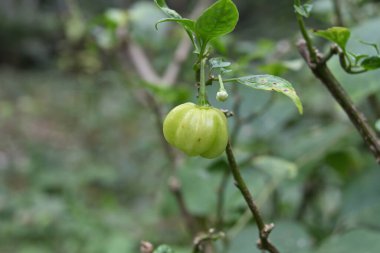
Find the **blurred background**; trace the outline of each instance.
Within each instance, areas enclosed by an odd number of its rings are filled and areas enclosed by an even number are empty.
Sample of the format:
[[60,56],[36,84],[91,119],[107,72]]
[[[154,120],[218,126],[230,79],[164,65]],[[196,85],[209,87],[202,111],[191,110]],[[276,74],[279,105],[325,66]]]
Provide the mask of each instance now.
[[[167,185],[173,163],[162,140],[159,116],[181,102],[195,101],[194,76],[192,68],[195,58],[190,51],[181,61],[173,79],[157,78],[166,72],[179,43],[187,50],[182,31],[175,24],[161,24],[157,32],[153,26],[163,15],[152,1],[103,0],[0,0],[0,253],[106,253],[139,252],[139,242],[146,239],[157,245],[168,244],[179,253],[191,252],[192,236],[187,230],[178,205]],[[223,104],[212,99],[218,87],[209,87],[211,101],[216,107],[233,110],[238,100],[241,115],[253,115],[251,120],[237,131],[234,147],[244,175],[267,221],[277,224],[271,238],[283,253],[308,252],[380,252],[380,170],[350,122],[322,85],[314,78],[299,56],[295,44],[299,36],[291,1],[235,0],[240,12],[240,20],[234,33],[214,42],[214,54],[230,60],[241,75],[266,73],[282,76],[293,84],[305,107],[304,115],[300,116],[291,101],[283,95],[228,85],[231,98]],[[213,161],[197,158],[187,158],[176,152],[176,174],[182,185],[183,198],[189,211],[203,230],[214,227],[218,208],[217,192],[225,176],[225,156]],[[333,25],[345,25],[353,31],[349,49],[357,53],[374,53],[374,49],[361,44],[359,40],[380,44],[380,1],[349,0],[345,1],[315,0],[312,17],[306,21],[311,28],[324,29]],[[257,232],[239,192],[235,189],[231,178],[227,178],[224,199],[224,230],[229,238],[225,252],[237,253],[258,252],[255,247]],[[367,115],[370,124],[375,127],[380,117],[379,96],[380,70],[354,76],[345,75],[334,59],[330,66],[361,110]],[[168,0],[167,4],[187,18],[196,7],[198,1]],[[327,51],[327,43],[321,39],[315,39],[321,49]],[[152,66],[154,73],[140,71],[144,66]],[[230,118],[230,130],[235,130],[236,122]]]

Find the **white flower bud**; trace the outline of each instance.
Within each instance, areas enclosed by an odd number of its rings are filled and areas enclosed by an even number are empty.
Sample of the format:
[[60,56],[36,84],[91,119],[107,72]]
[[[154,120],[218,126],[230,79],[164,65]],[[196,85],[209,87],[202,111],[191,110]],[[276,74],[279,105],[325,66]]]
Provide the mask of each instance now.
[[221,102],[222,102],[226,101],[228,97],[228,93],[224,90],[219,90],[221,91],[218,91],[216,95],[216,99]]

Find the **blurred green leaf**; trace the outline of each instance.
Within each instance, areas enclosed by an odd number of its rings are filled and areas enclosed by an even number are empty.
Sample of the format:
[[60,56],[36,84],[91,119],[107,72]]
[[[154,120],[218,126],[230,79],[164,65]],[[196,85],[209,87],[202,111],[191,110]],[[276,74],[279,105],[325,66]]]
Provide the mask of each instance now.
[[336,235],[331,238],[327,239],[319,248],[315,253],[358,253],[356,252],[365,253],[374,253],[380,251],[380,233],[374,231],[366,230],[354,230],[341,235]]
[[180,103],[189,99],[190,95],[190,91],[185,87],[177,86],[172,87],[168,87],[164,85],[156,85],[147,83],[143,83],[143,86],[153,93],[158,98],[166,103],[172,103],[177,104],[175,103]]
[[272,75],[282,75],[286,73],[288,69],[286,65],[285,64],[281,62],[276,62],[278,63],[274,63],[262,65],[259,68],[259,70],[265,73]]
[[308,18],[310,16],[313,6],[312,4],[304,4],[299,6],[295,5],[294,6],[295,12],[306,18]]
[[[334,74],[356,103],[359,103],[363,101],[371,94],[378,92],[380,89],[380,85],[378,85],[378,81],[380,77],[380,71],[377,70],[368,72],[364,74],[358,75],[353,75],[346,73],[342,70],[338,58],[332,58],[329,62],[329,66]],[[360,38],[367,41],[380,41],[380,33],[378,33],[378,28],[380,25],[380,18],[373,18],[365,21],[352,28],[352,36],[356,38]],[[363,47],[363,45],[360,41],[354,40],[349,40],[347,47],[349,51],[360,52],[360,55],[373,55],[373,49],[368,47]]]
[[219,174],[217,170],[209,171],[204,168],[210,167],[213,163],[212,161],[205,161],[205,159],[195,158],[197,159],[188,159],[181,169],[179,173],[180,178],[182,183],[183,194],[189,209],[193,214],[201,216],[207,216],[213,213],[216,207],[216,203],[215,192],[217,192],[218,187],[221,174],[224,168],[220,167]]
[[378,119],[377,121],[376,119],[375,126],[376,129],[379,133],[380,131],[380,119]]
[[155,249],[153,253],[174,253],[174,252],[170,246],[166,245],[161,245],[159,246]]
[[128,12],[124,10],[115,8],[111,8],[106,11],[104,15],[106,22],[110,22],[108,23],[115,27],[121,27],[126,25],[128,20]]
[[343,226],[345,228],[352,228],[361,225],[380,226],[380,221],[378,217],[378,213],[380,202],[380,186],[377,182],[377,178],[380,177],[380,172],[375,165],[373,168],[365,170],[363,174],[359,176],[356,176],[356,180],[344,191],[342,211],[339,221],[339,226]]
[[129,240],[128,236],[127,238],[124,234],[114,234],[112,235],[111,235],[106,246],[106,253],[112,253],[131,252],[133,248],[133,243]]
[[367,70],[372,70],[379,69],[380,67],[380,56],[371,56],[364,59],[363,60],[360,64],[361,66]]
[[213,58],[209,59],[209,62],[211,69],[218,68],[225,68],[231,66],[231,63],[229,62],[224,61],[223,58],[217,57],[219,58]]
[[[276,226],[270,236],[270,239],[274,244],[279,249],[284,253],[302,253],[310,249],[312,245],[312,240],[311,236],[307,233],[306,229],[300,224],[292,221],[280,221],[275,223]],[[232,253],[245,253],[249,252],[256,253],[262,252],[256,247],[256,240],[252,240],[254,239],[258,232],[256,226],[248,226],[237,235],[237,237],[232,240],[230,250],[227,252]]]
[[299,164],[303,164],[322,159],[332,147],[336,147],[339,143],[341,141],[350,134],[349,127],[345,124],[333,124],[325,126],[315,126],[312,128],[308,128],[304,127],[300,129],[295,129],[294,131],[287,134],[282,134],[278,136],[275,147],[276,152],[281,154],[290,160],[294,160]]
[[280,182],[285,179],[288,178],[294,178],[297,174],[298,170],[297,165],[293,163],[283,159],[277,157],[263,156],[258,156],[260,157],[256,157],[253,161],[253,165],[257,168],[269,174],[275,182]]

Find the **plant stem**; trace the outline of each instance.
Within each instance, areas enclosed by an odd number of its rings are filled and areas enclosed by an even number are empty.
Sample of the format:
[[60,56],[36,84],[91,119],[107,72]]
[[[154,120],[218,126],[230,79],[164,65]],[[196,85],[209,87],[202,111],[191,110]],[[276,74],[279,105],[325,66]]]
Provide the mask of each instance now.
[[219,74],[218,77],[220,88],[219,90],[221,90],[225,91],[224,83],[223,82],[222,76]]
[[[356,107],[346,92],[327,66],[325,62],[318,62],[315,64],[309,65],[309,67],[317,78],[321,80],[321,81],[329,91],[334,98],[339,104],[345,112],[358,131],[365,143],[371,151],[378,164],[380,164],[380,142],[375,132],[372,128],[367,122],[366,118]],[[305,45],[305,41],[301,41],[298,46],[300,53],[306,60],[308,52]]]
[[[372,127],[367,122],[367,120],[363,113],[359,111],[339,82],[331,72],[326,63],[326,58],[321,55],[317,58],[317,53],[306,29],[304,21],[301,15],[298,13],[296,14],[299,27],[304,39],[298,43],[298,47],[299,51],[312,71],[315,77],[321,80],[321,81],[329,91],[345,112],[358,131],[365,143],[371,151],[378,164],[380,164],[380,141]],[[351,67],[345,68],[345,59],[342,59],[343,55],[341,53],[340,58],[341,65],[346,71],[351,69]],[[300,6],[301,4],[301,0],[294,0],[295,5]],[[361,70],[349,73],[357,73]]]
[[[306,42],[307,47],[309,52],[310,57],[310,61],[311,63],[315,63],[317,59],[317,56],[315,51],[310,37],[307,31],[303,18],[300,14],[296,13],[297,21],[302,35]],[[294,4],[297,6],[301,6],[301,0],[294,0]]]
[[245,200],[258,227],[260,240],[259,239],[258,247],[263,250],[269,251],[271,253],[280,253],[275,246],[269,242],[268,237],[274,226],[273,224],[268,225],[264,223],[263,219],[258,208],[258,207],[254,201],[252,196],[241,174],[234,155],[230,142],[228,142],[226,149],[226,153],[232,174],[234,178],[236,187],[239,189]]
[[205,74],[205,65],[207,58],[202,58],[200,62],[200,80],[199,97],[199,104],[202,106],[207,105],[206,92]]

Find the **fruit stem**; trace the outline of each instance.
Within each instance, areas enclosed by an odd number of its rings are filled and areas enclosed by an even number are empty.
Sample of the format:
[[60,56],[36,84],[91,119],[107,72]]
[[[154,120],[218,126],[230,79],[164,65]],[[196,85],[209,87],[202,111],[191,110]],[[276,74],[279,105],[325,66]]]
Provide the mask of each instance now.
[[200,80],[199,97],[199,103],[202,107],[203,106],[208,104],[206,97],[206,91],[205,74],[205,65],[207,58],[202,58],[200,62]]
[[219,73],[218,78],[220,86],[220,90],[219,88],[220,91],[225,91],[225,89],[222,77]]

